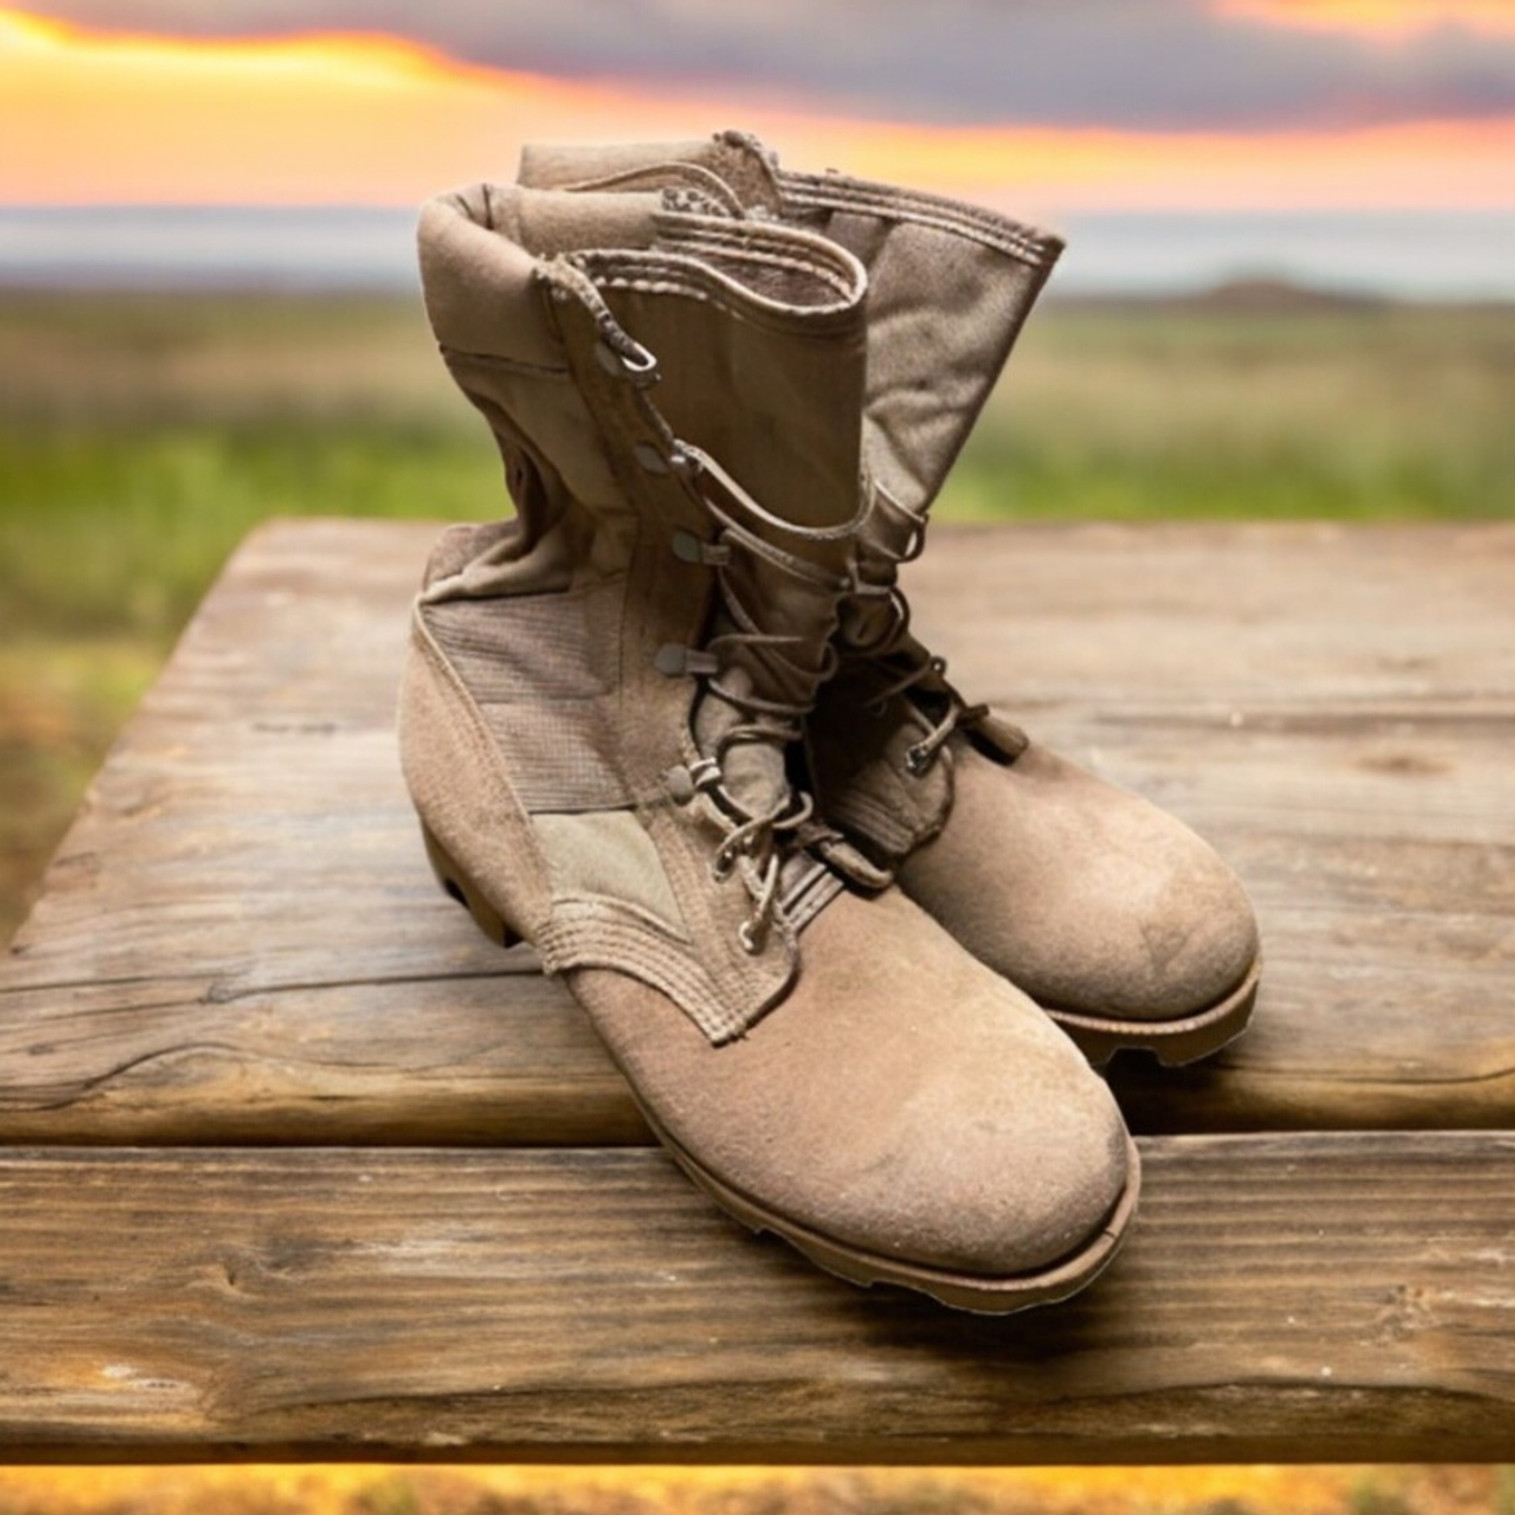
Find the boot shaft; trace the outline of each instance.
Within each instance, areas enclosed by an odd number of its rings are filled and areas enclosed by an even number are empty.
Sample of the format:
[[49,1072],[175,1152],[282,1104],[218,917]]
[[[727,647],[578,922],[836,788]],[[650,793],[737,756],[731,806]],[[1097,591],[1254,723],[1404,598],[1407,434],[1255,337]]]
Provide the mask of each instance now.
[[[738,1034],[780,996],[795,972],[799,927],[841,884],[806,847],[818,830],[788,783],[784,751],[824,674],[856,530],[859,446],[856,409],[838,413],[826,402],[837,393],[862,403],[865,277],[848,253],[804,233],[678,212],[659,195],[576,196],[482,186],[436,200],[423,215],[420,252],[428,311],[449,369],[498,437],[518,511],[515,522],[453,530],[439,547],[418,607],[419,670],[409,705],[412,787],[429,791],[422,808],[444,811],[446,781],[424,755],[426,719],[477,724],[503,775],[525,855],[518,906],[549,969],[617,965],[659,984],[716,1040]],[[447,847],[468,849],[468,827],[460,824]]]
[[593,328],[591,350],[604,371],[654,396],[669,436],[709,455],[783,521],[807,527],[843,526],[855,516],[860,444],[856,425],[838,423],[835,406],[816,403],[824,395],[855,416],[861,408],[865,364],[864,275],[852,256],[821,237],[672,210],[664,193],[572,194],[482,186],[437,199],[423,211],[420,247],[425,303],[439,346],[461,388],[495,422],[501,410],[546,451],[574,497],[599,507],[618,493],[603,463],[616,438],[589,443],[606,421],[554,390],[551,381],[582,368],[583,332]]
[[819,234],[854,254],[868,272],[868,356],[863,455],[874,485],[907,514],[919,515],[935,500],[1064,245],[1054,235],[979,207],[834,173],[810,174],[786,170],[750,135],[728,131],[707,139],[604,147],[529,145],[521,153],[520,182],[589,194],[644,193],[655,187],[716,214],[770,217]]

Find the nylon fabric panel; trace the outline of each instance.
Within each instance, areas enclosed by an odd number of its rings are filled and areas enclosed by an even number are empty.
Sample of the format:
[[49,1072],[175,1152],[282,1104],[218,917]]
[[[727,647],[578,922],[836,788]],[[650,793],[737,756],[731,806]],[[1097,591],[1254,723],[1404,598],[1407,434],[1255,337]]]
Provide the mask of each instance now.
[[585,811],[622,808],[631,800],[618,762],[620,583],[610,583],[577,593],[504,596],[495,599],[432,604],[423,610],[428,628],[477,705],[524,806],[529,810]]
[[1000,370],[1044,274],[977,240],[905,221],[893,227],[870,265],[868,400],[865,415],[868,463],[876,478],[910,509],[921,509],[934,499]]
[[595,601],[603,597],[580,594],[549,594],[500,597],[485,601],[439,603],[426,607],[423,613],[433,637],[455,665],[475,699],[494,702],[591,699],[608,693],[613,686],[603,658],[592,655],[603,647],[613,647],[614,622]]
[[688,934],[654,844],[633,813],[628,810],[580,813],[536,813],[531,822],[549,866],[554,897],[599,897],[645,910],[685,940]]

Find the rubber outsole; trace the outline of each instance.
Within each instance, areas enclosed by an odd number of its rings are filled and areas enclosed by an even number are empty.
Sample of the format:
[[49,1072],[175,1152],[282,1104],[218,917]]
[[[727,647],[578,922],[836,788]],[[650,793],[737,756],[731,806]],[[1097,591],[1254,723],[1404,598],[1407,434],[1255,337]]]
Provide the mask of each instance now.
[[998,1276],[958,1273],[885,1257],[836,1242],[760,1206],[710,1174],[684,1152],[643,1109],[643,1114],[667,1151],[685,1172],[716,1204],[754,1233],[770,1233],[789,1243],[820,1269],[862,1287],[885,1284],[920,1292],[951,1308],[987,1315],[1001,1315],[1061,1301],[1083,1290],[1108,1267],[1121,1249],[1140,1194],[1140,1157],[1133,1141],[1127,1139],[1127,1183],[1096,1234],[1084,1246],[1047,1267],[1024,1273]]
[[1075,1042],[1093,1066],[1102,1069],[1121,1048],[1151,1051],[1163,1066],[1175,1069],[1209,1057],[1240,1036],[1247,1029],[1261,980],[1261,957],[1255,959],[1241,982],[1220,1001],[1200,1012],[1166,1021],[1146,1021],[1127,1016],[1100,1016],[1048,1007],[1047,1013]]

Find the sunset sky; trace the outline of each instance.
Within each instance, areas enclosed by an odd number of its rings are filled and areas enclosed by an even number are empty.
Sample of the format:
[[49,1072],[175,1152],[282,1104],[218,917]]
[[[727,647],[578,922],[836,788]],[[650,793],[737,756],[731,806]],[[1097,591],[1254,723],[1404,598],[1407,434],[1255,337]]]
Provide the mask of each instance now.
[[511,173],[521,141],[703,135],[727,124],[758,131],[796,167],[831,165],[1049,214],[1110,210],[1515,209],[1515,0],[881,0],[845,5],[802,0],[429,0],[42,0],[0,14],[0,204],[206,203],[410,205],[445,184]]

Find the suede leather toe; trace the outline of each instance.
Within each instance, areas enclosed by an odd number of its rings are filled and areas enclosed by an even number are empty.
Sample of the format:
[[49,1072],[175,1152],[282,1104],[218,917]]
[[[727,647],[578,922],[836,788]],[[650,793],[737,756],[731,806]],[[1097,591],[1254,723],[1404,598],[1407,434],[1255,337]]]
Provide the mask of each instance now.
[[953,742],[953,803],[947,826],[903,863],[899,875],[904,888],[981,960],[1013,978],[1045,1008],[1152,1022],[1191,1017],[1226,999],[1247,978],[1260,952],[1253,908],[1237,878],[1206,843],[1173,816],[1033,742],[1012,764],[997,763],[960,737]]
[[[714,1178],[769,1215],[773,1229],[819,1230],[862,1253],[985,1278],[1009,1278],[1049,1268],[1089,1244],[1134,1183],[1125,1130],[1113,1098],[1069,1040],[1022,994],[960,950],[896,890],[871,898],[848,894],[835,901],[806,931],[804,968],[790,996],[736,1042],[715,1048],[662,998],[630,977],[591,970],[573,975],[572,987],[667,1139]],[[903,959],[897,946],[909,942],[917,952]]]

